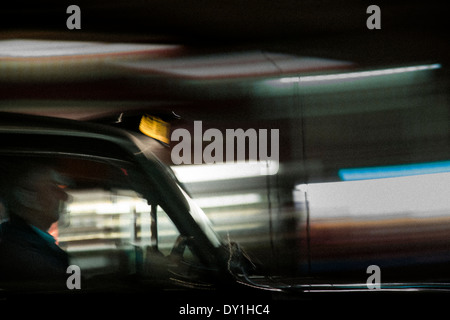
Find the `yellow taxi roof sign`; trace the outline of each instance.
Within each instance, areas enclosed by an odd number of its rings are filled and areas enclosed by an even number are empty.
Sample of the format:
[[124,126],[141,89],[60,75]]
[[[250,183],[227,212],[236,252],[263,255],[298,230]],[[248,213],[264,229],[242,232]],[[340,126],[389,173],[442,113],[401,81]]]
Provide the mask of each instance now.
[[166,144],[170,144],[170,124],[164,121],[160,118],[155,116],[145,115],[141,119],[139,129],[142,133],[150,137],[162,142]]

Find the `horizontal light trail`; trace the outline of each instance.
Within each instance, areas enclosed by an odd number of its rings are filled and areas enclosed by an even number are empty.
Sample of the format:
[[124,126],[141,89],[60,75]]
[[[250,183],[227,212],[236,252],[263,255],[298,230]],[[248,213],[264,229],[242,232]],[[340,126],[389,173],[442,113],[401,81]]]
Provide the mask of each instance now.
[[376,70],[361,71],[341,73],[333,74],[317,75],[286,77],[280,79],[280,83],[288,83],[311,82],[316,82],[336,80],[354,79],[371,77],[378,76],[398,74],[437,69],[441,68],[441,64],[436,63],[436,64],[421,65],[405,67],[391,68]]

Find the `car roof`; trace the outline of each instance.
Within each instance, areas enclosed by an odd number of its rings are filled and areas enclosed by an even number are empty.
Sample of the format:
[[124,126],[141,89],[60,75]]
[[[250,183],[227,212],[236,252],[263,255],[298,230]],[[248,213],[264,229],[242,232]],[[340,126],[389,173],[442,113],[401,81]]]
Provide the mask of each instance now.
[[123,131],[109,126],[86,122],[82,121],[36,115],[5,112],[0,112],[0,127],[2,132],[6,131],[13,132],[23,132],[27,130],[36,130],[34,131],[42,130],[46,132],[51,132],[63,135],[70,135],[77,134],[81,135],[86,134],[102,135],[117,139],[127,139],[127,134]]
[[[134,161],[137,155],[142,153],[143,147],[141,142],[135,136],[128,132],[114,127],[100,124],[81,121],[40,116],[5,112],[0,112],[0,136],[2,136],[0,144],[0,149],[4,152],[14,153],[19,151],[24,152],[45,152],[82,154],[120,160]],[[146,151],[146,156],[156,160],[154,154]]]

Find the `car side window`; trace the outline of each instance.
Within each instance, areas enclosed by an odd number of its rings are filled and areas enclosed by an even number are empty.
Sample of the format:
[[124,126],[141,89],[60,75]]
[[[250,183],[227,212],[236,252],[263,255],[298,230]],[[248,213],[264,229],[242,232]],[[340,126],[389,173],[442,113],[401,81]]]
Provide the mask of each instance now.
[[[200,266],[199,260],[191,249],[193,239],[181,234],[165,210],[157,202],[156,189],[132,163],[107,159],[97,159],[59,155],[50,160],[55,171],[62,178],[54,185],[65,198],[58,204],[65,209],[60,211],[59,218],[51,225],[48,231],[69,260],[67,264],[61,268],[65,283],[67,265],[74,265],[78,267],[84,280],[102,288],[112,285],[118,281],[121,285],[132,286],[134,281],[123,283],[123,279],[140,279],[142,284],[149,280],[148,285],[154,285],[155,281],[164,281],[163,286],[176,274],[184,279],[193,275],[191,266]],[[4,222],[9,220],[8,206],[0,200],[0,219]],[[33,192],[25,190],[26,198],[35,198]],[[46,232],[38,230],[38,234],[48,238]],[[26,164],[34,159],[21,160]],[[19,262],[20,252],[13,248],[17,252]],[[47,160],[40,158],[41,163]]]
[[144,198],[131,189],[104,189],[99,187],[82,190],[67,190],[72,199],[67,208],[67,217],[61,221],[58,238],[62,247],[66,249],[74,263],[78,265],[85,276],[109,273],[132,273],[137,270],[139,261],[136,256],[137,248],[151,245],[150,218],[151,207]]

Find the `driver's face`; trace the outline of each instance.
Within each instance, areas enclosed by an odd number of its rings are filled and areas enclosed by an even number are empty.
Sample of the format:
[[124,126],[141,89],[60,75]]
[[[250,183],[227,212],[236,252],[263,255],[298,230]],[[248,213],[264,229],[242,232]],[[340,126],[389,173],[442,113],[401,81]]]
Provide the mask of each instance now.
[[30,178],[28,188],[34,192],[36,197],[35,198],[34,210],[40,215],[40,219],[48,221],[50,223],[56,222],[58,220],[65,203],[68,199],[68,195],[63,189],[61,176],[53,169],[46,168],[32,174]]

